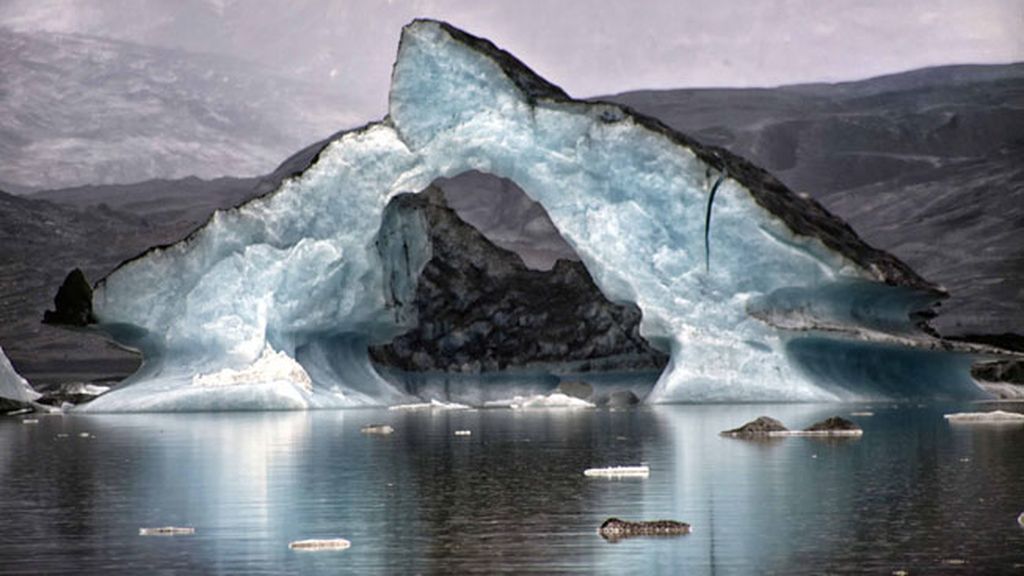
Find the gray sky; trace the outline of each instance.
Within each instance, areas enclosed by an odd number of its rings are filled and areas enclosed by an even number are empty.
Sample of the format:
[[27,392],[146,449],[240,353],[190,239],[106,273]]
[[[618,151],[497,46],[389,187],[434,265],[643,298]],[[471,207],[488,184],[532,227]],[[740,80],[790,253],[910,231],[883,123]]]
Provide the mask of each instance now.
[[490,39],[575,96],[591,96],[635,89],[704,86],[767,86],[800,82],[849,80],[925,66],[954,63],[994,63],[1024,60],[1024,0],[805,0],[753,1],[704,0],[591,2],[580,0],[518,0],[500,3],[477,0],[56,0],[0,0],[0,24],[16,29],[80,33],[150,45],[221,54],[251,60],[343,95],[343,105],[369,121],[384,114],[389,76],[401,26],[417,16],[439,18]]

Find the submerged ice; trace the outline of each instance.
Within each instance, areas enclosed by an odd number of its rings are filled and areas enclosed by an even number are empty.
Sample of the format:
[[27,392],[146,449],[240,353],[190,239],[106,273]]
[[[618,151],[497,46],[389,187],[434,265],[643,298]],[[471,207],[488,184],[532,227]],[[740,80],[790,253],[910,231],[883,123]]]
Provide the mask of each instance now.
[[[723,150],[706,148],[654,121],[612,104],[577,102],[489,43],[436,21],[416,21],[404,29],[393,74],[388,118],[335,138],[303,173],[285,181],[276,192],[214,215],[208,224],[180,243],[153,250],[121,266],[96,286],[93,303],[99,329],[145,354],[144,367],[120,387],[84,407],[94,411],[314,407],[401,403],[412,400],[375,373],[365,350],[407,330],[416,319],[391,304],[388,293],[414,290],[383,277],[381,258],[406,258],[405,266],[423,266],[422,250],[379,250],[375,242],[385,205],[397,194],[422,190],[435,179],[474,170],[512,179],[544,207],[610,300],[636,303],[643,312],[642,335],[672,356],[649,401],[834,400],[873,394],[870,378],[886,382],[886,395],[903,386],[952,394],[974,393],[963,360],[949,360],[955,371],[918,372],[935,359],[918,349],[928,344],[907,316],[931,304],[938,292],[893,257],[864,245],[850,229],[814,202],[795,195],[768,174]],[[870,343],[871,375],[856,369],[865,342]]]

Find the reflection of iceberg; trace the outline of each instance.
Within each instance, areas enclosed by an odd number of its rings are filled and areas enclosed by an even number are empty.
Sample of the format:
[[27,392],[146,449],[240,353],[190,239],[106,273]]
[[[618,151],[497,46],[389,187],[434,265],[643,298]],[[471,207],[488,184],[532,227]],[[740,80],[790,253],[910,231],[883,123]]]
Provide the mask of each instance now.
[[[403,396],[375,374],[367,359],[366,347],[408,330],[411,319],[392,296],[410,292],[411,286],[391,286],[383,276],[380,258],[404,258],[407,266],[423,265],[423,247],[413,242],[379,252],[374,242],[386,203],[398,193],[423,190],[432,180],[475,169],[512,179],[543,206],[610,300],[637,303],[643,312],[642,334],[673,357],[651,396],[652,400],[830,400],[878,391],[846,388],[862,381],[864,353],[887,394],[914,380],[933,357],[899,353],[907,346],[928,346],[907,317],[930,303],[938,292],[899,261],[862,243],[852,230],[814,202],[791,193],[770,175],[723,150],[706,148],[650,119],[611,104],[577,102],[486,41],[435,21],[416,21],[404,30],[393,75],[389,115],[384,121],[341,135],[325,147],[310,167],[267,196],[217,214],[187,240],[152,251],[121,266],[95,288],[94,311],[104,332],[144,353],[147,364],[127,384],[84,407],[93,411],[199,408],[346,406],[398,402]],[[311,393],[299,386],[285,395],[261,385],[194,388],[193,375],[249,370],[268,346],[299,363],[314,385]],[[963,362],[934,373],[930,383],[952,394],[976,391]],[[142,399],[156,392],[164,400],[155,404]],[[851,347],[847,343],[867,341],[872,348]]]
[[39,398],[40,394],[34,391],[26,380],[17,373],[9,360],[0,347],[0,398],[14,400],[20,402],[31,402]]

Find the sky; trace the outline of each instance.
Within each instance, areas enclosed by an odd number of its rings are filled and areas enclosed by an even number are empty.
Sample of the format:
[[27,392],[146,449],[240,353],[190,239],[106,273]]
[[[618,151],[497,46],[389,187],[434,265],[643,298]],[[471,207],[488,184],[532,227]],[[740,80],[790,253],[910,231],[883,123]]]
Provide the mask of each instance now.
[[487,37],[573,96],[586,97],[637,89],[709,86],[769,86],[806,82],[851,80],[927,66],[956,63],[1001,63],[1024,60],[1024,0],[777,0],[669,0],[649,1],[519,0],[504,2],[461,0],[0,0],[0,25],[19,31],[47,31],[92,35],[146,45],[217,54],[256,62],[284,75],[323,86],[346,100],[341,105],[369,121],[384,115],[390,71],[402,25],[417,17],[441,18],[476,35]]

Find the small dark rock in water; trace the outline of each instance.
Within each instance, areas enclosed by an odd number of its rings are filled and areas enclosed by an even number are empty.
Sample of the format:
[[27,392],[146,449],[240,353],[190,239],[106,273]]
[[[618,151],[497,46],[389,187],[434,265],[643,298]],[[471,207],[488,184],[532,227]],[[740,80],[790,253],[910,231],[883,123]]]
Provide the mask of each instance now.
[[563,381],[559,383],[556,391],[571,397],[587,400],[593,395],[593,388],[589,383],[582,381]]
[[55,310],[48,310],[44,312],[43,322],[47,324],[58,324],[76,326],[85,326],[95,322],[92,309],[92,289],[81,269],[75,268],[67,276],[54,298]]
[[689,524],[670,520],[642,521],[635,522],[622,520],[614,517],[606,520],[597,531],[604,538],[611,541],[615,541],[619,539],[640,536],[676,536],[688,534],[692,531]]
[[724,436],[741,437],[756,437],[763,436],[780,435],[789,431],[781,422],[773,418],[765,416],[761,416],[754,420],[745,424],[738,428],[721,432],[720,434]]
[[845,433],[857,433],[862,432],[861,428],[853,422],[837,416],[835,416],[813,424],[804,430],[804,432],[833,434],[834,433],[844,434]]
[[611,393],[608,399],[608,406],[611,408],[625,408],[637,405],[640,403],[640,399],[630,390],[618,390]]

